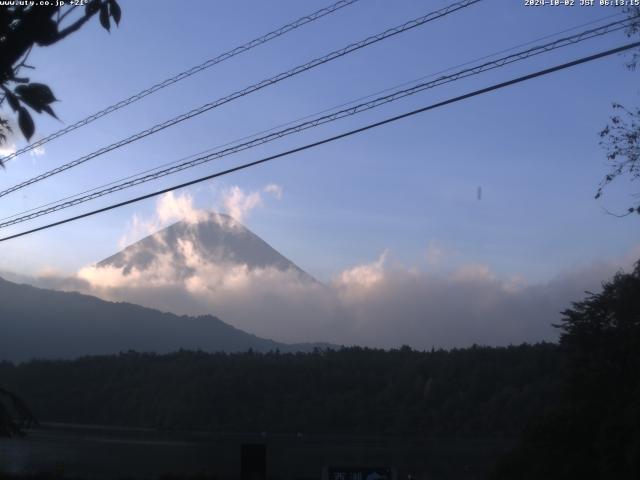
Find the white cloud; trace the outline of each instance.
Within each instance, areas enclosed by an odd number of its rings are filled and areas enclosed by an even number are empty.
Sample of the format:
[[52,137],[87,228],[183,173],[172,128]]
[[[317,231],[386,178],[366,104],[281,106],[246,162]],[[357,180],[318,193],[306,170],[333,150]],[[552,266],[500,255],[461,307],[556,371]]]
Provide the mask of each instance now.
[[172,192],[162,195],[157,203],[156,214],[159,222],[163,225],[178,221],[185,221],[189,223],[197,223],[203,219],[204,212],[194,207],[193,202],[193,198],[188,194],[176,195]]
[[233,186],[225,191],[223,195],[222,204],[225,211],[233,218],[242,224],[245,219],[252,210],[263,204],[260,192],[258,191],[249,193],[245,193],[242,189],[237,186]]
[[348,297],[361,296],[365,295],[374,288],[382,283],[385,277],[385,263],[389,253],[386,249],[376,261],[370,263],[358,265],[347,269],[342,272],[334,279],[333,284],[343,297]]
[[262,192],[271,194],[277,199],[281,199],[283,191],[281,186],[274,184],[268,184],[260,191],[246,192],[236,185],[223,191],[221,203],[224,211],[238,222],[243,223],[253,210],[264,205],[262,196]]
[[185,221],[189,223],[197,223],[207,217],[206,212],[195,207],[193,197],[187,193],[183,194],[176,194],[173,192],[168,192],[160,197],[156,202],[156,208],[154,214],[148,219],[144,219],[139,216],[134,214],[124,235],[120,238],[119,243],[120,248],[123,248],[146,236],[150,235],[178,221]]
[[263,188],[264,192],[273,194],[276,199],[281,199],[283,194],[283,190],[282,187],[276,184],[269,184]]
[[[207,209],[199,209],[195,205],[193,196],[187,193],[179,194],[168,192],[157,199],[155,211],[151,217],[146,219],[134,214],[125,233],[119,241],[120,249],[146,236],[154,233],[178,221],[184,221],[194,224],[209,218],[214,212]],[[279,200],[282,196],[282,187],[275,184],[268,184],[263,189],[247,193],[238,186],[233,186],[222,191],[218,202],[211,200],[211,205],[218,203],[221,210],[240,223],[244,222],[252,210],[263,205],[262,192],[271,194]],[[236,226],[236,222],[226,225],[231,227]],[[224,222],[224,218],[218,217],[219,222]]]
[[[118,243],[121,249],[178,221],[183,221],[194,224],[210,218],[215,212],[210,210],[196,208],[193,196],[188,193],[177,194],[173,192],[168,192],[160,197],[156,202],[155,212],[148,218],[143,218],[136,214],[132,216],[127,231],[123,234]],[[252,210],[263,205],[262,191],[272,194],[275,198],[280,199],[282,195],[282,188],[275,184],[268,184],[261,190],[247,193],[238,186],[233,186],[222,191],[218,201],[211,200],[212,207],[217,202],[220,208],[237,222],[229,222],[222,217],[218,217],[218,222],[228,227],[235,227],[244,222]]]
[[[562,274],[546,283],[530,284],[522,276],[499,276],[486,264],[467,262],[451,270],[419,270],[389,263],[390,251],[384,250],[377,259],[352,266],[337,273],[328,285],[302,280],[298,271],[272,268],[250,268],[245,264],[202,257],[194,235],[187,235],[178,242],[179,263],[175,255],[159,253],[143,270],[92,266],[81,269],[75,278],[55,278],[55,272],[46,271],[39,281],[42,286],[83,291],[109,300],[127,301],[162,310],[191,315],[212,314],[237,327],[257,335],[285,342],[318,341],[386,347],[393,347],[405,344],[418,348],[465,346],[474,343],[498,345],[556,339],[558,332],[550,325],[560,320],[560,312],[582,298],[586,290],[595,291],[620,268],[629,269],[640,254],[640,245],[624,256],[607,260]],[[135,216],[125,238],[135,238],[152,233],[174,221],[183,220],[196,223],[209,214],[195,207],[192,196],[168,194],[158,199],[154,215],[148,221]],[[241,220],[263,200],[260,195],[267,187],[247,194],[237,186],[225,191],[222,201]],[[442,261],[446,248],[431,242],[426,250],[434,263]],[[269,188],[269,193],[276,194],[277,189]]]
[[246,265],[229,263],[215,264],[201,257],[190,239],[179,244],[190,272],[186,275],[180,274],[168,258],[158,257],[156,262],[143,272],[133,270],[126,275],[118,269],[90,267],[79,272],[79,278],[87,284],[84,291],[112,300],[129,301],[175,313],[195,315],[211,313],[236,326],[257,335],[283,341],[330,341],[336,343],[391,347],[407,344],[419,348],[464,346],[474,343],[498,345],[556,339],[558,332],[550,325],[560,320],[560,312],[584,296],[584,290],[595,290],[620,267],[631,268],[633,254],[566,273],[544,284],[531,285],[522,277],[500,277],[486,265],[470,263],[449,272],[420,271],[396,265],[388,265],[388,251],[384,252],[374,261],[352,266],[337,274],[329,285],[301,281],[297,272],[265,268],[250,269]]

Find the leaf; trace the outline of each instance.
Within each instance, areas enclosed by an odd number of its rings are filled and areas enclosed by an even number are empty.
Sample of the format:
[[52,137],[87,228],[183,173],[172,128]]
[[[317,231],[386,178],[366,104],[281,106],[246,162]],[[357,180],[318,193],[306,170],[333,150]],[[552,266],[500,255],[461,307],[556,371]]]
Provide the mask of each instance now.
[[7,100],[9,104],[13,111],[17,111],[20,107],[18,98],[11,92],[7,90],[5,92]]
[[109,7],[111,16],[114,20],[118,26],[121,18],[121,9],[116,0],[109,0]]
[[88,16],[92,15],[99,10],[99,0],[90,0],[85,6],[85,15]]
[[24,107],[20,107],[18,117],[18,123],[21,131],[27,140],[31,138],[35,130],[35,126],[30,114]]
[[49,18],[42,18],[37,24],[34,28],[33,33],[33,37],[35,41],[38,45],[45,46],[50,45],[55,42],[58,35],[58,30],[57,23],[53,19]]
[[100,5],[100,12],[99,17],[101,25],[108,31],[110,31],[110,26],[109,13],[108,4],[104,3]]
[[4,129],[10,132],[12,132],[11,126],[9,124],[8,120],[4,119],[5,118],[0,118],[0,131],[2,131]]
[[33,83],[26,85],[20,85],[15,88],[15,92],[30,106],[39,112],[45,106],[57,100],[51,90],[48,86],[40,83]]
[[42,110],[49,114],[51,116],[59,120],[59,119],[55,113],[51,108],[50,106],[46,105],[42,107]]

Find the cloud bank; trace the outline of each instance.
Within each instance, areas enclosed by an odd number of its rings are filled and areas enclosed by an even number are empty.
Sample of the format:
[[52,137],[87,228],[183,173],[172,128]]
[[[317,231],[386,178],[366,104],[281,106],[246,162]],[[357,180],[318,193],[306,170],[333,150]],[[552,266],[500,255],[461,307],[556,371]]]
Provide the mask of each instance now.
[[[178,265],[168,256],[159,255],[144,271],[134,269],[126,274],[119,268],[93,266],[82,269],[76,277],[63,279],[50,273],[39,278],[40,285],[68,290],[77,290],[109,300],[126,301],[179,314],[196,315],[210,313],[237,327],[260,336],[286,342],[324,341],[340,344],[356,344],[387,348],[406,344],[419,349],[466,346],[474,343],[496,345],[557,339],[558,331],[550,325],[560,320],[560,312],[584,297],[585,290],[595,291],[620,268],[629,269],[640,254],[640,248],[623,257],[590,265],[561,275],[544,284],[529,284],[521,277],[502,278],[485,264],[465,264],[453,269],[431,268],[436,264],[440,265],[448,250],[445,246],[430,243],[425,248],[426,256],[410,268],[393,261],[393,251],[382,251],[378,258],[337,273],[327,284],[302,279],[297,271],[269,267],[259,268],[232,262],[214,262],[202,256],[194,238],[182,238],[178,243],[183,264]],[[190,197],[169,194],[158,201],[155,217],[147,220],[134,218],[131,226],[137,236],[142,231],[149,231],[178,218],[199,223],[207,214],[195,208]],[[248,194],[235,186],[226,192],[222,204],[235,218],[242,219],[262,202],[261,192],[281,196],[281,189],[270,188]]]

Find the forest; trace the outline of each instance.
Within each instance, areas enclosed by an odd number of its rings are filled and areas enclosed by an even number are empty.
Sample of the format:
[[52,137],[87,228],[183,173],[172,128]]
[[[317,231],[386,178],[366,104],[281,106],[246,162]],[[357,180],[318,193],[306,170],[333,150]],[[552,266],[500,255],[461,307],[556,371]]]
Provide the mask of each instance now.
[[113,425],[155,428],[250,432],[307,432],[405,434],[425,436],[442,435],[516,435],[531,417],[542,414],[552,406],[559,390],[561,358],[558,347],[552,343],[495,348],[475,346],[465,349],[419,352],[406,347],[389,351],[355,347],[336,350],[317,350],[311,353],[211,353],[184,351],[166,355],[129,352],[114,356],[85,357],[74,361],[33,361],[17,365],[7,362],[0,364],[0,377],[6,388],[19,393],[40,421]]

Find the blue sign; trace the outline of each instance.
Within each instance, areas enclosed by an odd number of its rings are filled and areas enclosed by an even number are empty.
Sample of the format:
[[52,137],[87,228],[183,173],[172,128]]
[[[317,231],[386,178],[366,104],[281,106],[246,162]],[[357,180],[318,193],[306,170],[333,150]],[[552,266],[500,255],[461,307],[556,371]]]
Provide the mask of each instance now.
[[328,480],[392,480],[392,475],[391,468],[387,467],[378,468],[370,467],[328,467]]

